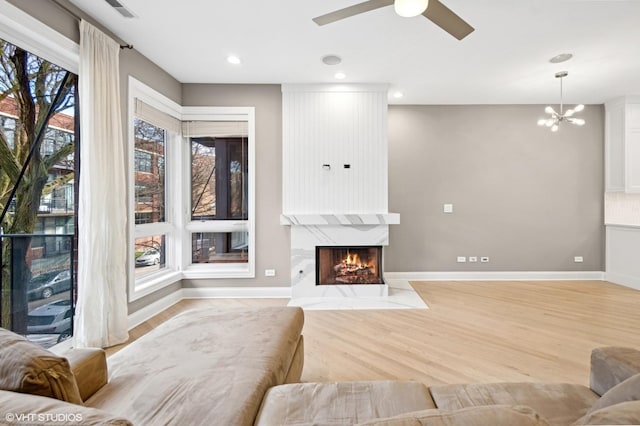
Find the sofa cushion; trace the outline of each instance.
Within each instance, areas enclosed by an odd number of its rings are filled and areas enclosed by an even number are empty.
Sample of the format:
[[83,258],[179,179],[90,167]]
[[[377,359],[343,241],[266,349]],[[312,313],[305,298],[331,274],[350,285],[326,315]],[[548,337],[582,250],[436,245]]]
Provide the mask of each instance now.
[[73,374],[66,358],[60,357],[28,341],[24,337],[0,327],[0,390],[12,391],[55,398],[60,400],[78,404],[82,404],[82,400]]
[[102,411],[45,397],[33,395],[27,395],[19,393],[0,390],[0,424],[17,425],[37,425],[71,425],[75,426],[84,425],[131,426],[132,424],[127,420]]
[[531,407],[552,425],[567,425],[584,415],[599,397],[585,386],[573,384],[549,383],[494,383],[492,384],[470,384],[435,386],[430,387],[431,394],[438,408],[453,410],[468,407],[487,405],[522,405]]
[[502,425],[507,426],[548,426],[548,422],[539,416],[531,407],[521,406],[491,405],[466,408],[457,410],[451,410],[433,409],[410,413],[390,418],[375,420],[358,425],[361,426],[483,426],[491,425],[496,426]]
[[599,395],[603,395],[611,388],[619,383],[636,374],[640,373],[640,351],[632,348],[622,347],[602,347],[592,350],[591,357],[590,386],[593,391]]
[[215,425],[249,425],[253,423],[265,393],[270,387],[284,383],[298,344],[303,324],[303,313],[300,308],[271,307],[247,309],[206,309],[186,312],[167,321],[108,358],[109,382],[84,403],[86,405],[129,418],[135,425],[185,425],[192,424]]
[[573,425],[636,425],[640,424],[640,401],[629,401],[602,408],[602,409],[590,412],[576,421]]
[[613,405],[623,402],[640,400],[640,374],[636,374],[608,390],[600,399],[596,401],[590,409],[589,412],[591,412]]
[[423,384],[415,382],[382,381],[364,382],[318,383],[307,383],[291,384],[272,387],[265,396],[255,425],[349,425],[381,417],[389,417],[411,411],[421,410],[435,407],[427,389]]

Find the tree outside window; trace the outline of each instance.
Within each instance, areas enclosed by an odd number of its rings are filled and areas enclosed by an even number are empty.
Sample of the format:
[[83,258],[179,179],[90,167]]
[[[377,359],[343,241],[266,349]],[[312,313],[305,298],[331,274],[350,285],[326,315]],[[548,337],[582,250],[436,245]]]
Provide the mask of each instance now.
[[[77,77],[58,66],[0,39],[0,211],[7,211],[1,223],[3,234],[25,234],[23,238],[2,238],[2,265],[0,301],[0,325],[24,334],[31,326],[27,324],[27,315],[37,303],[29,299],[51,295],[47,292],[26,294],[32,283],[55,272],[71,270],[70,257],[71,245],[68,239],[54,237],[33,239],[30,235],[37,231],[54,234],[74,228],[74,209],[67,209],[74,204],[75,164],[74,160],[76,132],[74,109]],[[30,155],[30,160],[12,198],[11,194]],[[55,213],[57,220],[49,225],[45,216]],[[58,205],[65,205],[64,211],[57,211]],[[40,148],[32,151],[32,145]],[[65,196],[67,200],[57,200]]]

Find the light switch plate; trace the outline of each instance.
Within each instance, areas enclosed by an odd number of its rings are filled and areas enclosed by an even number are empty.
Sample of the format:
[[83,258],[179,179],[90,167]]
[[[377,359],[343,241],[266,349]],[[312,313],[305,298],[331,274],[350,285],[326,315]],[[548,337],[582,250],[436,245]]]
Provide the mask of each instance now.
[[446,203],[448,204],[443,204],[443,212],[446,213],[453,213],[453,204],[450,204]]

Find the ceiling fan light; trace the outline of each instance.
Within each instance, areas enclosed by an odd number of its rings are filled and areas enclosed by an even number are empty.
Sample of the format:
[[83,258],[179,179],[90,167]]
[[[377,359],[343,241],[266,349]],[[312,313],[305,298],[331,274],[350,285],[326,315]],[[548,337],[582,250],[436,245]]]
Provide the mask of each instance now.
[[575,106],[573,110],[576,112],[580,112],[584,110],[585,106],[582,104],[578,104],[580,105]]
[[545,126],[547,121],[546,119],[539,119],[537,122],[538,126]]
[[394,5],[395,12],[400,16],[405,17],[412,17],[417,16],[421,14],[427,9],[429,0],[395,0]]
[[570,117],[573,116],[576,111],[573,109],[569,109],[565,112],[564,116],[566,117]]
[[581,126],[585,125],[586,121],[584,119],[578,118],[574,118],[569,121],[573,124],[580,126]]
[[553,132],[557,132],[559,128],[560,127],[556,124],[555,124],[551,127],[551,131]]
[[554,119],[547,119],[545,124],[547,127],[551,127],[556,123]]
[[547,106],[544,111],[549,114],[555,114],[555,110],[550,106]]

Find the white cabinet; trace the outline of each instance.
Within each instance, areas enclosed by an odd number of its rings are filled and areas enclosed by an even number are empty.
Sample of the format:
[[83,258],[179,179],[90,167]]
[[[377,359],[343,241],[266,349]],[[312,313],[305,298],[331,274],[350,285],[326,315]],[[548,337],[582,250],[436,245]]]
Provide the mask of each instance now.
[[607,192],[617,192],[640,193],[640,96],[628,96],[615,99],[605,104],[605,184]]

